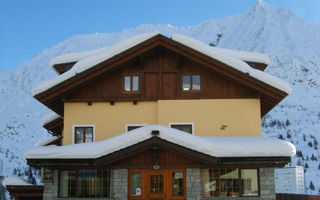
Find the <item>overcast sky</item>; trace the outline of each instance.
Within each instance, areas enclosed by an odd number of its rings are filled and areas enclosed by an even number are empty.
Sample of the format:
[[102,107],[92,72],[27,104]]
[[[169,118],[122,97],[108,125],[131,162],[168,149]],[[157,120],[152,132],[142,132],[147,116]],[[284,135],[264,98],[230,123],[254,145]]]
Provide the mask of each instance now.
[[[87,0],[0,0],[0,71],[15,69],[19,63],[29,60],[38,53],[74,35],[82,34],[95,33],[119,32],[125,29],[133,28],[141,24],[168,23],[177,26],[196,25],[207,19],[222,18],[232,15],[243,13],[256,3],[257,0],[158,0],[160,1],[152,0]],[[291,11],[296,15],[302,18],[307,22],[315,22],[320,24],[320,0],[264,0],[277,7],[281,7]]]

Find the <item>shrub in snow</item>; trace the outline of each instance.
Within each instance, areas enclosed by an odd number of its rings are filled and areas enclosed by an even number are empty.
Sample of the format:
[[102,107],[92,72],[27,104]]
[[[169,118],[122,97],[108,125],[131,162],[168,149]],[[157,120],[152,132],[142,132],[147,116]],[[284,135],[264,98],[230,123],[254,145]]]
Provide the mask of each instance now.
[[306,163],[304,168],[307,169],[309,168],[308,164]]

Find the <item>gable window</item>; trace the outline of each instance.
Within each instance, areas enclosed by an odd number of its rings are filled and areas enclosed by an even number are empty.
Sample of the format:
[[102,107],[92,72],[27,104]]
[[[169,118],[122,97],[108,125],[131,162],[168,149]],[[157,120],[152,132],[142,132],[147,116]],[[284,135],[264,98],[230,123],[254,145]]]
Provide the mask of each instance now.
[[219,168],[215,169],[201,169],[202,187],[202,197],[224,197],[255,196],[259,196],[258,177],[258,169],[226,169]]
[[72,197],[91,198],[95,198],[110,197],[110,170],[83,169],[79,170],[63,170],[59,171],[59,197]]
[[138,92],[139,90],[139,76],[137,75],[128,75],[124,76],[124,91],[127,92]]
[[185,123],[181,122],[183,123],[169,123],[169,126],[172,128],[176,129],[192,134],[194,133],[193,127],[193,123]]
[[74,126],[74,143],[76,144],[80,143],[84,143],[93,142],[94,140],[94,127],[92,126]]
[[199,91],[201,87],[200,86],[201,80],[200,75],[183,75],[182,80],[182,85],[183,91]]

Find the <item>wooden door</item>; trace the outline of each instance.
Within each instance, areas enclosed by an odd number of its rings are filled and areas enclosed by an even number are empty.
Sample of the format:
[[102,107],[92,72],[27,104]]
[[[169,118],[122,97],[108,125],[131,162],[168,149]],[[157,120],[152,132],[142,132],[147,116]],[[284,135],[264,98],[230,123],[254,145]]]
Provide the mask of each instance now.
[[128,179],[129,183],[128,184],[128,199],[131,200],[185,200],[186,196],[185,169],[164,169],[160,170],[142,169],[129,169]]

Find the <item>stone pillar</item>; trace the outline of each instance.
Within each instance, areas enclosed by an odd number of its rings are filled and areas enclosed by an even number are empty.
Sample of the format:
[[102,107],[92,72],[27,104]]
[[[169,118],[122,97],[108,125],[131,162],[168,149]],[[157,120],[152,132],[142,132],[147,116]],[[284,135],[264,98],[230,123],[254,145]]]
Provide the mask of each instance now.
[[275,192],[275,180],[274,173],[275,169],[273,168],[261,168],[259,169],[260,181],[260,195],[261,199],[269,200],[274,199],[276,199]]
[[187,200],[200,200],[201,198],[201,176],[200,169],[195,169],[190,168],[186,169],[186,184],[187,196]]
[[128,170],[126,169],[117,169],[113,170],[113,175],[112,180],[114,181],[110,181],[113,183],[113,195],[114,199],[125,200],[127,200],[128,192]]

